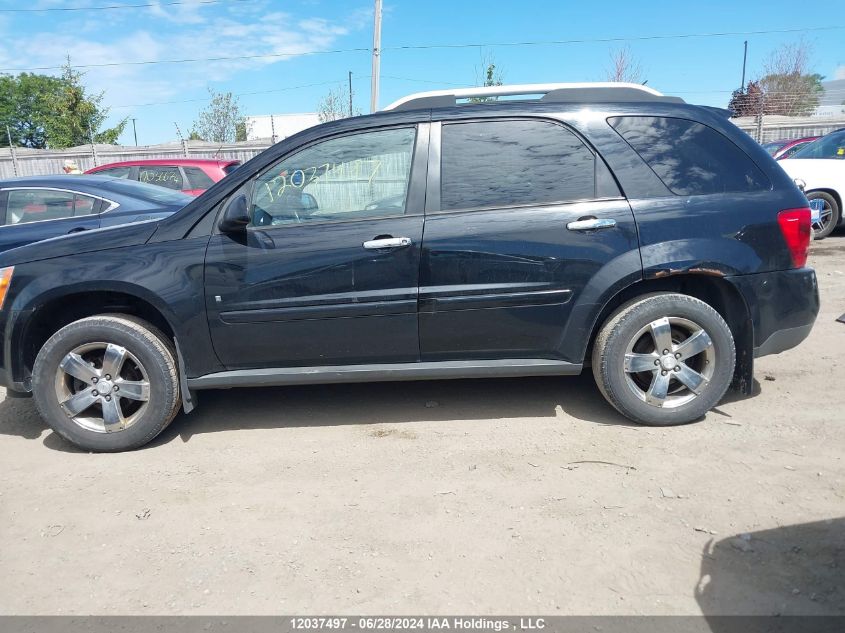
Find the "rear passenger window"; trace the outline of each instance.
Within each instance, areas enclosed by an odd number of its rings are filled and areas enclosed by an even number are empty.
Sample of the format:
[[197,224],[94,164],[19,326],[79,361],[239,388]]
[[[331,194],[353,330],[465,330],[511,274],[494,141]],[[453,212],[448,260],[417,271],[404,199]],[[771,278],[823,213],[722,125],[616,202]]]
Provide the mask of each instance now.
[[184,189],[182,176],[178,168],[174,166],[142,166],[139,171],[139,178],[140,182],[157,185],[173,189],[180,190]]
[[720,133],[702,124],[684,119],[664,117],[611,117],[608,122],[640,156],[663,182],[675,195],[688,196],[732,192],[745,192],[771,189],[770,181],[754,162],[736,145]]
[[131,172],[131,167],[117,167],[113,168],[105,169],[95,172],[95,175],[101,175],[108,176],[121,179],[129,179]]
[[194,167],[183,167],[185,173],[190,183],[190,189],[207,189],[213,186],[214,182],[202,169]]
[[553,203],[596,198],[596,179],[595,156],[576,135],[556,123],[533,120],[509,120],[445,124],[442,129],[441,152],[441,210]]

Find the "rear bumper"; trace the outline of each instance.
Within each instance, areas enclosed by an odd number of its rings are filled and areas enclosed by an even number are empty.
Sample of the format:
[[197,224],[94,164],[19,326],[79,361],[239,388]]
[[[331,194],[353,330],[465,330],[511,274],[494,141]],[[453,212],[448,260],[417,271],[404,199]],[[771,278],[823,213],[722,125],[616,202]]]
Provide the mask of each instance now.
[[749,309],[754,335],[754,356],[759,357],[779,353],[797,346],[808,336],[819,312],[819,296],[815,270],[808,268],[737,276],[728,278],[742,295]]

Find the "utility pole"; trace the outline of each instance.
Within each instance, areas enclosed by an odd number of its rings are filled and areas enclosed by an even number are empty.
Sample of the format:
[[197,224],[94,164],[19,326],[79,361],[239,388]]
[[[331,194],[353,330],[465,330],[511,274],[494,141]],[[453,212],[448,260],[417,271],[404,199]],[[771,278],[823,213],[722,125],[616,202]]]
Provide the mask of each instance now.
[[352,71],[348,71],[348,81],[349,103],[349,116],[352,117],[353,115],[353,100],[352,77]]
[[174,122],[174,126],[176,127],[177,133],[180,139],[183,150],[183,153],[186,158],[189,157],[188,147],[186,139],[184,138],[178,125],[178,123]]
[[6,125],[7,137],[8,137],[10,153],[12,159],[14,175],[17,177],[19,174],[18,163],[14,146],[13,145],[10,129],[9,125]]
[[372,62],[371,95],[371,112],[375,112],[378,108],[380,77],[381,32],[382,12],[382,0],[375,0],[374,13],[374,28],[373,39]]
[[747,39],[744,43],[744,50],[742,70],[742,77],[741,90],[745,89],[746,66],[747,58],[748,43]]
[[133,126],[133,132],[135,144],[136,148],[138,145],[137,135],[136,126],[136,120],[135,118],[131,118],[131,119]]
[[89,123],[88,132],[89,130],[89,137],[91,145],[92,152],[94,165],[95,167],[99,165],[99,158],[97,152],[96,146],[92,129]]

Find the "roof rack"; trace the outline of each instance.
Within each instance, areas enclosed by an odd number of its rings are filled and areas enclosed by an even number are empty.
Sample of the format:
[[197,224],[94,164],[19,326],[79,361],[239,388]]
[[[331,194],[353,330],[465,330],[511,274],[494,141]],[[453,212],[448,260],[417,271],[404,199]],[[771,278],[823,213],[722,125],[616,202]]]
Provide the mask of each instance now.
[[588,82],[584,83],[555,83],[510,85],[453,89],[415,93],[402,98],[383,109],[389,111],[452,107],[459,105],[458,101],[464,99],[514,96],[543,95],[539,101],[559,103],[616,102],[661,102],[684,103],[681,98],[667,96],[649,87],[639,84],[616,82]]

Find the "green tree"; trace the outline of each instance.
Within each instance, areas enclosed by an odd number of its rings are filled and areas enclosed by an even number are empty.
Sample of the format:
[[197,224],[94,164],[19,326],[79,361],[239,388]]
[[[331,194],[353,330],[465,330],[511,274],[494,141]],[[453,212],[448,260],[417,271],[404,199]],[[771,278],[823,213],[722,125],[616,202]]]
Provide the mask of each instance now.
[[344,83],[335,89],[329,91],[318,104],[317,109],[318,118],[321,123],[337,120],[353,116],[357,116],[362,113],[355,107],[352,112],[349,111],[350,97],[348,89]]
[[248,140],[248,135],[251,127],[247,122],[246,118],[242,117],[236,124],[235,129],[235,142],[243,142]]
[[[481,62],[481,66],[476,69],[477,76],[477,83],[484,87],[493,87],[503,85],[503,74],[500,68],[498,68],[492,55],[488,53],[483,56]],[[472,103],[482,103],[490,101],[496,101],[498,97],[476,97],[468,100]]]
[[59,78],[45,75],[23,73],[17,76],[4,75],[0,76],[0,120],[2,144],[8,144],[7,125],[11,135],[12,143],[17,146],[36,148],[47,148],[47,123],[51,113],[50,101],[58,94],[63,85]]
[[728,107],[733,117],[741,117],[756,116],[761,113],[764,93],[757,81],[749,81],[746,87],[735,90],[732,94]]
[[749,82],[748,86],[734,92],[729,105],[735,116],[747,116],[770,115],[801,116],[811,114],[819,104],[824,91],[821,84],[824,77],[810,70],[811,46],[804,42],[800,42],[779,47],[771,53],[764,65],[762,75],[758,80]]
[[51,94],[47,101],[51,110],[45,122],[45,126],[48,146],[55,148],[65,148],[86,144],[92,142],[114,144],[126,126],[129,118],[125,118],[112,128],[101,129],[108,115],[109,109],[101,106],[105,93],[89,95],[81,81],[83,74],[73,69],[69,57],[60,76],[61,87],[55,94]]
[[201,111],[193,126],[192,133],[207,141],[219,143],[229,143],[238,140],[239,126],[245,139],[246,121],[237,98],[231,92],[219,93],[209,89],[211,97],[209,105]]

